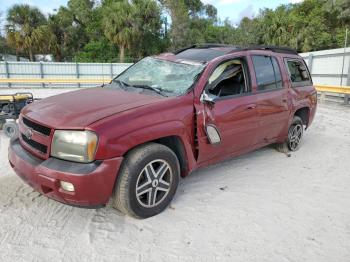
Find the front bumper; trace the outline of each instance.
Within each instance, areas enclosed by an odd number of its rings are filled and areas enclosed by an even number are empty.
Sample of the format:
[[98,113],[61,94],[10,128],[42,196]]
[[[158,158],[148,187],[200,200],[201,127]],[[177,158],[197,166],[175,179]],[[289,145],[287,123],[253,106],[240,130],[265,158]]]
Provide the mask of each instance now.
[[[37,158],[22,148],[18,139],[11,142],[9,148],[9,161],[14,170],[23,180],[37,191],[52,199],[68,204],[76,206],[89,207],[95,207],[105,205],[108,201],[111,195],[121,163],[123,158],[121,157],[85,164],[86,163],[75,163],[54,158],[50,158],[43,160]],[[75,192],[70,192],[63,190],[60,186],[60,180],[74,184]]]

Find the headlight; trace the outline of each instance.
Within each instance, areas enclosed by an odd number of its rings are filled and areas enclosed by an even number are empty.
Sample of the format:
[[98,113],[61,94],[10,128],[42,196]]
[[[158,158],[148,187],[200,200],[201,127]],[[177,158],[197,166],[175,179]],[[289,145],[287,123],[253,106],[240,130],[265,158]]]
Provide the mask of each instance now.
[[51,147],[51,156],[66,160],[77,162],[82,162],[86,163],[91,162],[94,160],[98,139],[97,135],[93,132],[89,131],[72,131],[56,130],[53,139]]

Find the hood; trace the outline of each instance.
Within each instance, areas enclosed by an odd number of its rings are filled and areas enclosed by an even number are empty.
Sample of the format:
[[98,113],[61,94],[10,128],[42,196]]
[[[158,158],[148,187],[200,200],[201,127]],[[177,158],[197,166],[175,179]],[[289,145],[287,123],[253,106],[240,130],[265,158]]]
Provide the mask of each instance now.
[[139,107],[159,101],[164,99],[164,98],[156,96],[140,94],[136,93],[123,91],[118,89],[94,88],[70,92],[50,97],[33,103],[25,107],[21,113],[36,121],[52,128],[67,129],[81,129],[101,119],[121,112]]

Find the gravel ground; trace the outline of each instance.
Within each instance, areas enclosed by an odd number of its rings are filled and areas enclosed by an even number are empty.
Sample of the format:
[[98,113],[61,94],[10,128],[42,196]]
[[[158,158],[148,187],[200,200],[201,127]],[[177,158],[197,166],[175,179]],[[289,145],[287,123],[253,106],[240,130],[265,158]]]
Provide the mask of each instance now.
[[166,261],[274,261],[278,262],[289,261],[331,261],[344,262],[350,259],[350,108],[337,105],[323,104],[319,106],[315,122],[305,134],[301,149],[288,157],[268,147],[205,169],[198,170],[182,181],[174,200],[169,208],[159,215],[145,220],[138,220],[125,216],[109,207],[95,210],[75,208],[61,204],[38,194],[20,180],[11,169],[7,160],[8,140],[0,131],[0,261]]

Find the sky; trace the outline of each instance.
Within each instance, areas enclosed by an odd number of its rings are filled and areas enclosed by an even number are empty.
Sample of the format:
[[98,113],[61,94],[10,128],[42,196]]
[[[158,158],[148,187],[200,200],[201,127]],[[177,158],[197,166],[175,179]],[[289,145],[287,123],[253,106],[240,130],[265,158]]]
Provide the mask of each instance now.
[[[221,20],[228,18],[234,23],[238,23],[242,18],[246,16],[251,18],[258,13],[259,9],[266,8],[275,8],[282,4],[295,3],[303,1],[301,0],[202,0],[202,2],[213,5],[217,8],[219,16]],[[2,14],[1,20],[4,20],[6,16],[6,10],[14,4],[27,4],[38,7],[42,12],[46,14],[53,13],[55,9],[62,5],[66,5],[68,1],[66,0],[0,0],[0,11]]]

